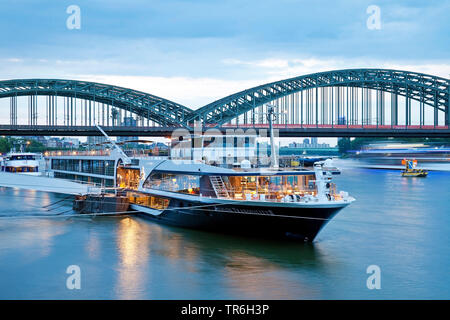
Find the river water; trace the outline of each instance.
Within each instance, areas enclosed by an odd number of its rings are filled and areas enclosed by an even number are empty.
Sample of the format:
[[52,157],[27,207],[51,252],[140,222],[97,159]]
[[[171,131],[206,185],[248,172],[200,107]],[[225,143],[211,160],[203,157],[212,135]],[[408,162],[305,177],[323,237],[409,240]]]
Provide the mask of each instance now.
[[[138,217],[70,217],[71,203],[63,195],[6,188],[0,188],[0,299],[450,299],[450,172],[431,172],[427,178],[402,178],[398,171],[346,167],[335,179],[339,189],[348,192],[358,200],[339,213],[320,233],[313,244],[255,239],[176,228],[160,225]],[[81,274],[80,289],[67,289],[67,268],[72,265],[79,266]],[[381,288],[369,290],[366,283],[369,276],[367,269],[371,264],[380,267]]]

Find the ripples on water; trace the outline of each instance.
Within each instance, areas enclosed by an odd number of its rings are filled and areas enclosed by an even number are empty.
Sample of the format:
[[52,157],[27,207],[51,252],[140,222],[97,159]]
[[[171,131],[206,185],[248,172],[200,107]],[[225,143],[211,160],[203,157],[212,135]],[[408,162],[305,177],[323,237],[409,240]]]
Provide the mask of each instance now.
[[[33,191],[0,188],[0,299],[282,299],[430,299],[450,299],[449,280],[450,259],[448,254],[450,227],[449,172],[433,172],[426,178],[402,178],[398,171],[355,169],[347,168],[336,179],[339,189],[347,191],[358,200],[342,211],[322,231],[313,244],[255,239],[175,228],[159,225],[138,217],[83,217],[71,216],[71,201],[62,201],[67,196]],[[366,286],[366,267],[373,264],[379,265],[382,273],[381,290],[368,290]],[[81,290],[66,290],[66,267],[79,264],[82,274]]]

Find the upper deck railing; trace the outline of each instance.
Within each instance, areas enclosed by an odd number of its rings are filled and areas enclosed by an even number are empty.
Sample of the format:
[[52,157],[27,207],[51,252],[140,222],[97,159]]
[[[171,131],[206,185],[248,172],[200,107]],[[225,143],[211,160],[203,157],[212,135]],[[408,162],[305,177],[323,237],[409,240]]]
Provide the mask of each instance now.
[[109,156],[111,151],[107,150],[93,150],[87,151],[89,150],[83,151],[78,151],[62,150],[60,151],[48,151],[44,152],[44,156],[46,157],[65,156]]

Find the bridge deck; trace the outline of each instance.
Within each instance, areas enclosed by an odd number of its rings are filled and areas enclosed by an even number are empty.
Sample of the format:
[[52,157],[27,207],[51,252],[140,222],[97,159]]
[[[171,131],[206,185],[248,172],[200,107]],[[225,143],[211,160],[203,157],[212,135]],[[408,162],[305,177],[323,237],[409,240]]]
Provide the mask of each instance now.
[[[450,128],[447,126],[406,126],[346,125],[274,125],[280,137],[308,137],[312,136],[323,137],[444,137],[442,138],[450,137]],[[54,126],[4,125],[0,125],[0,135],[9,136],[98,136],[101,134],[96,127],[90,126]],[[170,138],[176,129],[182,129],[179,127],[141,127],[111,126],[109,127],[102,127],[107,134],[111,136],[142,136],[165,137]],[[246,130],[255,127],[257,135],[261,129],[268,129],[268,125],[263,124],[261,125],[255,125],[223,126],[218,128],[222,133],[226,134],[227,130],[240,129]],[[202,129],[207,130],[208,126]]]

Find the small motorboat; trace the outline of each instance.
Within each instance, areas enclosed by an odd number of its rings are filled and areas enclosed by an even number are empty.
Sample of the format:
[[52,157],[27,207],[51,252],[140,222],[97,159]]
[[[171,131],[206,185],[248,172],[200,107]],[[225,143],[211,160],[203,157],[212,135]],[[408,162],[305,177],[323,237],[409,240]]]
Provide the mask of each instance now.
[[402,176],[405,177],[427,177],[428,173],[428,171],[423,169],[418,169],[416,168],[417,164],[417,160],[409,160],[403,159],[401,164],[405,165],[405,169],[403,170],[402,171]]

